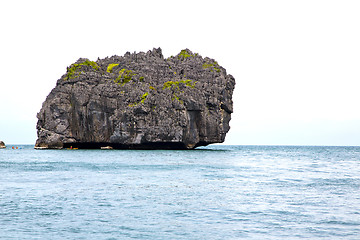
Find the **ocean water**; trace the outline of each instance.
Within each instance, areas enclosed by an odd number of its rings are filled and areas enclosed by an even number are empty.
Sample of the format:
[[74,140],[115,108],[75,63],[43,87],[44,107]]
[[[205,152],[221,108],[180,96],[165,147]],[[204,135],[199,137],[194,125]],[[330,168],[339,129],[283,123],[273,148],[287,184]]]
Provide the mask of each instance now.
[[229,146],[218,145],[190,151],[96,150],[34,150],[32,146],[20,146],[17,150],[10,147],[0,150],[0,239],[182,239],[360,239],[360,147],[251,146]]

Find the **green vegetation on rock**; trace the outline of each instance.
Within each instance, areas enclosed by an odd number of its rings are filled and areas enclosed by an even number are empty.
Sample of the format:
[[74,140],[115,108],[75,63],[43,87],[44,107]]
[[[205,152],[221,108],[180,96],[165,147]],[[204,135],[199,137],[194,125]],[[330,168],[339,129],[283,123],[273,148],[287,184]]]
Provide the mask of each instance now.
[[130,107],[132,107],[136,106],[141,103],[144,103],[146,99],[149,94],[147,91],[146,94],[145,92],[142,96],[141,94],[141,98],[140,102],[135,102],[131,104],[127,105]]
[[191,54],[186,50],[180,50],[182,51],[178,54],[178,58],[181,59],[185,59],[190,57],[194,57],[195,56]]
[[107,72],[110,73],[112,73],[112,69],[120,64],[109,64],[107,68]]
[[202,65],[203,69],[211,68],[211,72],[212,71],[220,72],[221,71],[217,62],[215,60],[214,63],[205,63]]
[[98,71],[100,68],[97,63],[93,61],[85,60],[84,62],[76,64],[77,63],[72,64],[71,66],[67,68],[67,71],[66,80],[78,77],[80,73],[78,72],[81,68],[83,66],[91,66],[94,70]]
[[197,83],[192,80],[188,79],[186,80],[172,81],[168,81],[163,84],[163,89],[170,88],[174,88],[178,90],[179,90],[179,87],[180,83],[181,83],[188,87],[194,88],[196,84]]
[[177,93],[173,93],[172,101],[176,100],[175,99],[181,103],[182,105],[183,103],[182,99],[181,101],[180,98],[175,94]]
[[210,67],[213,67],[215,65],[211,63],[205,63],[201,66],[205,69],[206,69]]
[[139,102],[143,103],[144,103],[144,102],[146,99],[149,93],[147,92],[141,96],[141,101]]
[[115,82],[116,83],[124,85],[124,84],[129,82],[131,81],[133,76],[136,75],[136,74],[132,72],[132,70],[125,69],[121,69],[119,72],[119,73],[118,77],[114,80]]
[[183,103],[182,99],[181,101],[177,94],[180,90],[180,84],[184,84],[186,86],[191,88],[195,88],[196,82],[197,81],[193,82],[195,81],[189,79],[185,80],[173,81],[168,81],[163,84],[163,90],[166,89],[171,89],[172,91],[172,96],[173,94],[172,100],[174,101],[175,99],[178,100],[182,105]]

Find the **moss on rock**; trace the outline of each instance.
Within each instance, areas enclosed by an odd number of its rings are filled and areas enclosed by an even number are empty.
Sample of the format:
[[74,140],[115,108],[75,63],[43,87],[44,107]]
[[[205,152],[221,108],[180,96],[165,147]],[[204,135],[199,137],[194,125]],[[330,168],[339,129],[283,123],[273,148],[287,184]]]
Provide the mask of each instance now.
[[149,93],[147,92],[145,93],[141,96],[141,101],[139,102],[144,103]]
[[96,62],[86,59],[84,62],[80,63],[75,63],[71,65],[71,66],[67,68],[67,71],[66,80],[78,77],[80,74],[79,70],[84,66],[91,66],[94,70],[98,71],[100,68]]
[[213,63],[209,63],[207,62],[202,64],[203,69],[207,69],[210,68],[210,71],[214,71],[219,72],[221,71],[217,62],[215,60]]
[[129,82],[131,81],[133,76],[136,75],[132,70],[129,70],[124,68],[120,70],[119,73],[118,77],[115,79],[115,83],[121,84],[124,85],[124,84]]
[[110,73],[112,73],[112,69],[120,64],[109,64],[107,68],[107,72]]
[[167,88],[174,88],[178,90],[181,89],[179,88],[180,84],[181,83],[188,87],[195,88],[196,82],[197,81],[193,82],[195,81],[188,79],[186,80],[172,81],[168,81],[163,84],[163,90]]
[[180,50],[182,51],[178,54],[178,58],[182,60],[183,60],[190,57],[194,57],[195,56],[188,51],[189,50],[183,49],[185,50]]

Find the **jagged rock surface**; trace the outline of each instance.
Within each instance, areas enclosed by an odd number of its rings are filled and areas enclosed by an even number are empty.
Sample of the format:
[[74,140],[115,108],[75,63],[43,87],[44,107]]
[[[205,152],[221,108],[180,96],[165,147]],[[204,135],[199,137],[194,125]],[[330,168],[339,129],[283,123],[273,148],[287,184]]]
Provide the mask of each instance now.
[[181,51],[178,55],[164,59],[161,48],[150,51],[109,57],[92,62],[86,59],[80,59],[69,67],[66,73],[58,80],[55,88],[51,91],[38,114],[37,132],[38,136],[35,148],[65,148],[69,147],[80,148],[97,148],[104,147],[136,149],[189,149],[210,144],[223,142],[226,134],[229,130],[229,123],[233,109],[232,96],[236,80],[230,75],[215,60],[195,54],[187,49]]
[[6,146],[4,142],[2,141],[0,141],[0,150],[2,148],[6,148]]

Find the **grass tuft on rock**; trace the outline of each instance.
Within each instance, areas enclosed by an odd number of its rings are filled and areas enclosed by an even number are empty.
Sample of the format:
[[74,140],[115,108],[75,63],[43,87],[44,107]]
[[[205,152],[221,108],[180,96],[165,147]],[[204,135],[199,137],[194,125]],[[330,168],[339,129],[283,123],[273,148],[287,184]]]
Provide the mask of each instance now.
[[79,70],[84,66],[91,66],[94,70],[98,71],[100,68],[96,62],[86,59],[84,62],[80,63],[75,63],[71,65],[71,66],[67,68],[67,72],[66,79],[67,80],[79,77],[80,73]]
[[112,69],[120,64],[109,64],[107,68],[107,72],[110,73],[112,73]]

